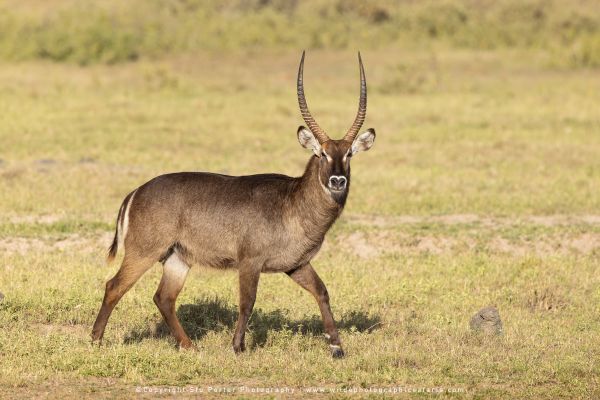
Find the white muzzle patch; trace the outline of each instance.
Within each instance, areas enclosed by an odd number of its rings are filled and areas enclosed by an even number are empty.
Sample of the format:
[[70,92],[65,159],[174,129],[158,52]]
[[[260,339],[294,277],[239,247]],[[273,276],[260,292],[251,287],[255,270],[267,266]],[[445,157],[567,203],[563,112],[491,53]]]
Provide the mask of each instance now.
[[330,190],[338,191],[342,191],[346,189],[347,183],[347,179],[345,176],[339,175],[333,175],[329,178],[328,185],[328,186]]

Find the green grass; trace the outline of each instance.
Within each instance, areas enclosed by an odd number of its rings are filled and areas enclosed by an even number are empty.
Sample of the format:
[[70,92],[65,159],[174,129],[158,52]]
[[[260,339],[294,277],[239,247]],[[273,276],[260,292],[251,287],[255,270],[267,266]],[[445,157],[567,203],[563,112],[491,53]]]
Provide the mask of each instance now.
[[[236,274],[195,267],[179,300],[178,314],[200,350],[196,353],[177,352],[151,299],[161,275],[157,265],[124,297],[109,322],[103,348],[91,347],[88,336],[102,297],[104,283],[119,267],[103,265],[120,201],[129,191],[159,173],[183,170],[206,170],[238,175],[271,171],[300,175],[309,154],[298,146],[294,133],[301,122],[296,104],[294,80],[300,52],[283,50],[219,54],[204,53],[112,66],[98,65],[89,67],[45,62],[3,63],[0,67],[0,253],[0,290],[6,297],[0,305],[0,393],[4,396],[36,397],[50,391],[59,396],[130,396],[138,385],[269,386],[346,388],[407,386],[464,388],[459,398],[591,398],[599,396],[600,282],[598,271],[600,251],[600,140],[599,129],[600,77],[596,70],[567,70],[553,66],[546,51],[496,50],[492,51],[400,50],[393,48],[363,52],[369,86],[369,108],[366,126],[376,128],[378,136],[374,149],[353,159],[353,189],[344,215],[331,231],[314,265],[328,286],[348,358],[331,360],[314,300],[284,275],[263,275],[248,334],[249,352],[236,358],[230,348],[237,298]],[[307,98],[318,121],[332,136],[341,136],[353,119],[357,101],[358,71],[353,51],[308,51],[305,76]],[[495,303],[503,319],[505,332],[500,338],[485,338],[469,333],[468,320],[476,310]]]

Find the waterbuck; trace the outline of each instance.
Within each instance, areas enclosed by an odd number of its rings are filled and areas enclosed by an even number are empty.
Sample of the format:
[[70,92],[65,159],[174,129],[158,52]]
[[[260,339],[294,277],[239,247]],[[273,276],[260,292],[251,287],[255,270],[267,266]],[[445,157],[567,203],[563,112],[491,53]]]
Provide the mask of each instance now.
[[298,69],[297,92],[300,111],[308,127],[300,126],[296,132],[300,144],[313,152],[302,176],[293,177],[277,174],[234,176],[200,172],[182,172],[158,176],[129,193],[122,202],[118,215],[116,232],[108,254],[109,261],[113,260],[120,244],[124,246],[124,257],[119,271],[107,282],[104,298],[91,335],[93,341],[101,341],[109,316],[120,299],[157,260],[163,264],[163,275],[153,299],[180,348],[194,348],[193,343],[183,329],[175,313],[175,303],[192,264],[201,264],[217,268],[237,268],[239,275],[239,315],[233,339],[233,348],[236,354],[245,350],[245,331],[255,301],[260,272],[283,272],[314,296],[318,303],[333,356],[341,358],[344,354],[330,307],[327,289],[311,265],[311,260],[319,251],[326,233],[343,210],[350,186],[350,159],[358,152],[367,150],[374,144],[375,132],[372,128],[358,135],[366,115],[367,91],[364,69],[359,52],[360,86],[360,101],[355,121],[341,140],[332,140],[316,122],[309,111],[303,89],[304,51]]

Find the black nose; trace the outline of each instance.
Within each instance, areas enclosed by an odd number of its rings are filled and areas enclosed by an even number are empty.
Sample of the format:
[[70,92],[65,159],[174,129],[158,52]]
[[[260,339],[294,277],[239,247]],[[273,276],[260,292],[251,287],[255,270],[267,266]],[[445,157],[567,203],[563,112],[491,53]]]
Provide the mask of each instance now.
[[331,176],[329,179],[329,186],[331,189],[338,190],[342,190],[346,188],[347,181],[346,177],[342,176]]

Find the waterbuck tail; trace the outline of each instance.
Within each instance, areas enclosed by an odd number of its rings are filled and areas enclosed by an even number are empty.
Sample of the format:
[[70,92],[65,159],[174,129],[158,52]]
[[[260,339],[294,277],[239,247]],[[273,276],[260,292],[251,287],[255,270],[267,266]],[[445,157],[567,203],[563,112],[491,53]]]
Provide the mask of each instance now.
[[116,255],[118,248],[118,229],[116,229],[115,233],[114,238],[108,250],[107,261],[108,264],[112,263]]
[[111,263],[115,259],[118,249],[120,242],[123,242],[126,234],[128,222],[128,217],[129,211],[135,190],[126,196],[121,205],[118,214],[116,222],[115,234],[112,242],[108,250],[107,259],[107,263]]

